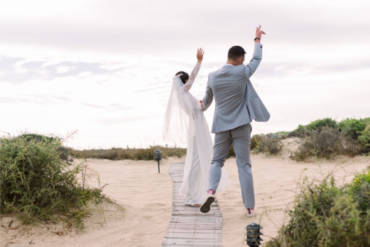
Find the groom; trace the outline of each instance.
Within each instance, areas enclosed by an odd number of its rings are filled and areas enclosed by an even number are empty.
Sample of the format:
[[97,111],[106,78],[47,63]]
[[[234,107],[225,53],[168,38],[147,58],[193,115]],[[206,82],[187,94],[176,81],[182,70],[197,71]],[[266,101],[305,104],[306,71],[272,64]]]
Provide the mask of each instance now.
[[214,149],[210,172],[208,197],[199,210],[204,213],[209,212],[211,204],[215,201],[215,195],[221,176],[221,169],[228,154],[231,144],[236,154],[236,159],[243,202],[247,212],[247,216],[253,216],[255,205],[253,179],[251,168],[250,153],[250,141],[252,128],[250,124],[252,120],[259,121],[267,121],[270,116],[267,110],[254,89],[249,79],[256,70],[262,59],[262,53],[261,36],[265,33],[260,26],[256,28],[254,53],[252,60],[246,65],[243,64],[246,51],[241,46],[234,46],[229,49],[227,64],[220,69],[209,74],[205,97],[201,103],[201,107],[203,111],[207,109],[215,97],[215,110],[212,131],[215,135]]

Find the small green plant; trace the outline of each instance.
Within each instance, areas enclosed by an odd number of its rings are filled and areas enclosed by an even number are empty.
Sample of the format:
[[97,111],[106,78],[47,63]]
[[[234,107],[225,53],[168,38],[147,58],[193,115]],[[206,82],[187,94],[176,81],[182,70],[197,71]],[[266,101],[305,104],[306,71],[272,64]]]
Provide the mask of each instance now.
[[26,136],[20,137],[2,139],[0,146],[0,214],[14,214],[20,217],[24,223],[30,223],[36,220],[46,221],[64,219],[73,224],[74,222],[78,226],[82,226],[82,220],[88,213],[86,206],[89,201],[100,202],[103,197],[100,189],[88,189],[79,184],[77,180],[77,175],[81,173],[80,167],[71,168],[60,156],[59,150],[61,143],[59,139],[33,139]]

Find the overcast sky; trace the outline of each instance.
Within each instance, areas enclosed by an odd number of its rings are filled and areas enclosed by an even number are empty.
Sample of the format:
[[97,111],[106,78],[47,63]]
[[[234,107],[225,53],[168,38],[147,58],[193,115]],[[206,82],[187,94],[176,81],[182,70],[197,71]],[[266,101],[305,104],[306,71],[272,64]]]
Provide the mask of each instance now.
[[[264,49],[263,60],[257,72],[251,79],[272,116],[270,122],[253,124],[254,134],[294,129],[298,124],[304,124],[319,118],[330,117],[339,120],[349,117],[370,117],[370,18],[368,12],[370,5],[366,0],[338,1],[257,1],[235,0],[222,1],[168,0],[147,1],[139,0],[95,0],[45,1],[41,0],[25,1],[3,1],[0,11],[0,114],[1,118],[0,135],[13,135],[26,132],[57,135],[63,137],[76,132],[72,137],[66,140],[67,145],[79,148],[126,146],[140,147],[155,144],[162,144],[161,135],[163,116],[173,74],[179,70],[191,71],[194,65],[196,48],[203,47],[206,53],[202,67],[192,92],[198,99],[203,96],[208,73],[225,64],[227,48],[236,44],[244,46],[247,51],[247,59],[251,57],[255,27],[260,23],[267,34],[263,39]],[[209,124],[212,120],[213,107],[206,114]]]

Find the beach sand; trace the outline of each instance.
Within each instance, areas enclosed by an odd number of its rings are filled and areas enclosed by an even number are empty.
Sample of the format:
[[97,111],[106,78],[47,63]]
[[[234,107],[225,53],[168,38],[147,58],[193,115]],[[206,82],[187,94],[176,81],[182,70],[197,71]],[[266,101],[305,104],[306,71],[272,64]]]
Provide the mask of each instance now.
[[[8,218],[1,219],[2,223],[0,229],[0,246],[53,246],[57,247],[82,246],[94,247],[107,246],[141,246],[145,247],[160,246],[167,229],[171,214],[172,184],[168,172],[169,164],[176,162],[183,162],[184,159],[171,159],[162,162],[161,169],[162,174],[157,173],[156,163],[152,161],[114,161],[90,159],[86,161],[88,169],[87,183],[93,186],[104,186],[103,192],[117,204],[104,203],[94,210],[91,217],[85,221],[86,228],[81,232],[72,231],[62,225],[19,226],[12,229],[6,226]],[[298,163],[289,159],[285,156],[269,157],[262,155],[252,155],[252,161],[256,198],[256,216],[252,218],[246,218],[241,198],[236,164],[234,158],[227,159],[224,169],[228,171],[232,184],[228,191],[217,194],[223,217],[223,246],[244,246],[245,226],[253,221],[262,225],[265,240],[274,236],[281,225],[288,220],[285,212],[291,206],[295,196],[299,189],[299,185],[305,176],[314,179],[321,179],[331,172],[338,180],[338,184],[350,181],[355,173],[365,169],[370,165],[370,157],[341,158],[331,161],[323,161],[307,163]]]

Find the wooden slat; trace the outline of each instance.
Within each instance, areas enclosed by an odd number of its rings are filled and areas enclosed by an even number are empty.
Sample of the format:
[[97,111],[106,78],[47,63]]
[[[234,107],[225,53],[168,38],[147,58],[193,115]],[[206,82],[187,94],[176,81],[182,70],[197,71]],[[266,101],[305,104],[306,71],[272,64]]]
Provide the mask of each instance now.
[[222,215],[217,202],[213,203],[210,212],[206,214],[202,214],[198,208],[188,207],[184,205],[184,196],[180,195],[178,191],[181,185],[183,177],[183,172],[184,164],[172,164],[169,169],[169,173],[172,179],[173,185],[173,192],[172,215],[168,227],[166,235],[162,243],[163,247],[175,246],[180,247],[196,246],[209,247],[221,247],[222,239]]

